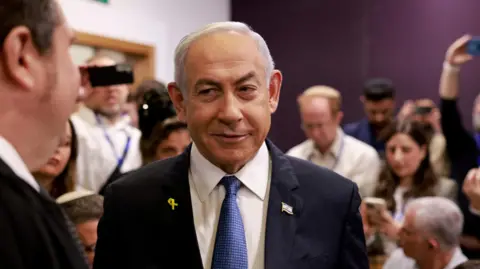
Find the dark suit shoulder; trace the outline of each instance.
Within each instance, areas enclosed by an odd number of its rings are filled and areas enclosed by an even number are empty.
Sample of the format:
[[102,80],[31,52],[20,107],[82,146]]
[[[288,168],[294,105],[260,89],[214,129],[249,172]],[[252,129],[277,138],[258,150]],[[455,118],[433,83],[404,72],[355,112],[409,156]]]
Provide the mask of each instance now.
[[316,197],[320,197],[333,201],[348,201],[352,195],[352,191],[356,190],[356,185],[350,180],[326,168],[319,166],[308,161],[289,156],[286,156],[290,162],[296,177],[299,181],[300,189],[308,189],[309,192],[314,193]]
[[349,135],[354,136],[358,131],[362,124],[362,121],[359,121],[350,123],[344,125],[343,130],[347,135]]
[[[156,161],[152,163],[146,165],[125,175],[120,179],[113,183],[112,184],[115,189],[121,189],[128,188],[126,189],[137,188],[143,188],[155,186],[160,186],[168,182],[172,173],[179,173],[178,169],[179,161],[177,157],[171,158],[160,161]],[[188,169],[188,166],[184,166],[183,169]]]

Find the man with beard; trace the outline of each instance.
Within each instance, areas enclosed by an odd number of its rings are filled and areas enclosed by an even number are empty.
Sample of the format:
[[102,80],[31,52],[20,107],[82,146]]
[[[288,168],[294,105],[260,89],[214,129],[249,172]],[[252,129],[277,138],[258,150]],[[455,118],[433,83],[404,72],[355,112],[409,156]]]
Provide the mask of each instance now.
[[[140,149],[140,142],[141,132],[130,125],[129,118],[124,116],[122,108],[128,97],[129,90],[127,85],[112,85],[103,87],[93,87],[89,86],[85,87],[86,95],[84,104],[72,118],[78,134],[79,154],[77,161],[77,181],[79,186],[93,191],[102,193],[106,184],[115,180],[125,173],[138,168],[143,164]],[[95,66],[99,67],[116,65],[115,61],[107,57],[95,57],[87,62],[87,66]]]
[[367,117],[359,121],[345,125],[344,132],[349,135],[370,145],[376,149],[380,156],[383,156],[385,149],[384,142],[379,139],[380,132],[392,121],[395,107],[395,90],[391,80],[381,78],[368,80],[365,84],[364,89],[364,94],[360,99],[364,106],[364,109]]

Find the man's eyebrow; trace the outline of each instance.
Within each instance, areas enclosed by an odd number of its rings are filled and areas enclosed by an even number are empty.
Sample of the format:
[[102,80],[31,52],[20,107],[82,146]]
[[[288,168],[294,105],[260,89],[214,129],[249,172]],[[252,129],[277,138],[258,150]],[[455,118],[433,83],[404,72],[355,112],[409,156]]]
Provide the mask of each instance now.
[[195,88],[204,85],[209,85],[214,86],[219,88],[221,87],[221,83],[218,82],[210,79],[199,79],[195,84]]
[[235,85],[238,85],[243,83],[249,80],[253,79],[257,82],[258,82],[258,78],[257,80],[255,72],[252,71],[235,81]]
[[[217,81],[210,79],[200,79],[195,83],[195,87],[196,87],[204,85],[209,85],[214,86],[219,88],[221,87],[221,83]],[[252,71],[243,76],[235,81],[234,84],[237,85],[241,84],[249,80],[253,79],[257,82],[259,81],[257,80],[255,72]]]

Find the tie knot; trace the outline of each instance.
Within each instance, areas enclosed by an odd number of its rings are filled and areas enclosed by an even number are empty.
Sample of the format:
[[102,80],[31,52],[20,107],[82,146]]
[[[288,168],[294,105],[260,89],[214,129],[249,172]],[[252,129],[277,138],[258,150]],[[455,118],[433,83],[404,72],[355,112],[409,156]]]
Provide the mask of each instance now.
[[236,195],[240,187],[241,183],[237,177],[235,176],[224,176],[221,181],[221,183],[225,188],[227,197],[229,195]]

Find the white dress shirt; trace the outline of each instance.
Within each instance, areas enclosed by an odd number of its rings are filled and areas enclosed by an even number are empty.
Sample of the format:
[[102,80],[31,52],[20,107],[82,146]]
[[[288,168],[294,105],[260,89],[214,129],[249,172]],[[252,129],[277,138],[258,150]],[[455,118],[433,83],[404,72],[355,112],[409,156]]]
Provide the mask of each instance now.
[[0,136],[0,159],[4,162],[13,170],[15,174],[23,180],[38,192],[41,190],[39,185],[16,150],[7,140]]
[[[117,166],[118,160],[122,155],[127,143],[128,137],[130,137],[130,144],[128,153],[120,170],[123,173],[139,168],[142,164],[142,158],[140,150],[140,144],[141,132],[129,124],[127,118],[121,120],[112,125],[106,124],[106,119],[100,116],[98,121],[96,116],[93,111],[85,107],[81,107],[71,118],[74,125],[78,140],[77,175],[77,188],[82,188],[97,192],[101,189]],[[107,139],[105,133],[107,134],[113,144],[113,148]]]
[[[268,195],[270,183],[270,161],[269,152],[264,142],[254,158],[245,165],[241,170],[234,174],[241,182],[242,184],[237,194],[237,201],[243,221],[246,238],[246,242],[248,253],[248,269],[264,269],[265,232],[266,216],[268,201]],[[191,163],[189,173],[189,182],[191,195],[194,220],[198,244],[204,268],[211,268],[211,264],[215,242],[217,226],[221,208],[225,195],[225,189],[219,182],[224,176],[229,175],[222,170],[211,163],[199,152],[194,143],[191,150]]]
[[[406,256],[400,247],[393,252],[384,264],[383,269],[419,269],[414,260]],[[458,265],[468,260],[466,256],[463,253],[460,248],[456,248],[454,254],[449,262],[443,269],[454,269]]]
[[374,148],[367,144],[350,136],[345,134],[341,128],[337,128],[337,132],[336,137],[329,150],[323,154],[316,148],[314,141],[309,139],[294,147],[287,152],[287,155],[310,161],[316,164],[327,168],[355,182],[359,188],[359,191],[362,197],[365,197],[373,195],[374,190],[381,167],[381,162],[377,152]]

